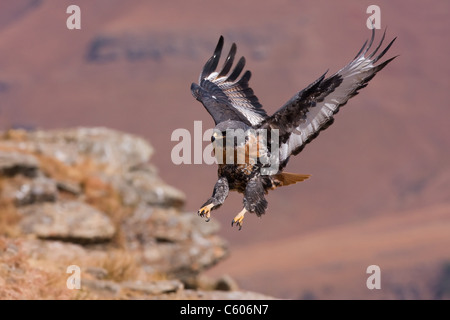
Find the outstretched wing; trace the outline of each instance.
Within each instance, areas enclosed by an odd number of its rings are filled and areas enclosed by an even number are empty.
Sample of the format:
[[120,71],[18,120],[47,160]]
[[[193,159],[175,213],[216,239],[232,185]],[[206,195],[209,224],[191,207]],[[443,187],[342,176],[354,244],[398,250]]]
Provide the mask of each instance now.
[[385,32],[379,44],[372,53],[368,53],[374,41],[374,28],[369,43],[365,42],[363,46],[354,59],[346,66],[330,77],[325,78],[326,73],[306,88],[295,95],[274,114],[268,118],[261,124],[261,128],[273,128],[279,130],[280,143],[279,147],[280,159],[280,168],[284,167],[291,155],[296,155],[323,130],[334,122],[333,116],[338,112],[340,107],[346,104],[349,99],[357,94],[360,89],[365,87],[371,79],[391,61],[396,57],[391,58],[380,64],[376,65],[377,61],[388,51],[395,39],[395,37],[380,54],[375,56],[382,44],[385,37]]
[[192,93],[197,100],[201,101],[214,120],[216,124],[228,120],[235,120],[244,122],[249,125],[254,126],[262,122],[268,116],[249,86],[251,71],[246,71],[240,79],[238,79],[245,65],[245,58],[242,56],[235,66],[232,72],[230,73],[234,60],[236,52],[236,45],[233,43],[221,71],[216,71],[220,58],[224,41],[222,35],[219,40],[213,55],[206,63],[201,73],[199,80],[199,85],[193,83],[191,87]]

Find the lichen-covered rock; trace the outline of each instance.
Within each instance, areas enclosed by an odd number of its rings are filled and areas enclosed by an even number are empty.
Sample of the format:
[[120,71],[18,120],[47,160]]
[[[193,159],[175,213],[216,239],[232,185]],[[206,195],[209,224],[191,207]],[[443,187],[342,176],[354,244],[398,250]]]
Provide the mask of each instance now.
[[3,190],[5,197],[13,198],[16,205],[19,206],[42,202],[52,202],[56,201],[58,196],[57,185],[55,181],[42,175],[40,175],[33,179],[17,176],[12,179],[12,183],[9,183]]
[[55,239],[67,241],[86,243],[94,243],[103,242],[111,240],[115,232],[115,228],[108,216],[91,206],[82,202],[76,201],[66,201],[68,202],[46,203],[35,204],[19,209],[23,216],[20,224],[24,233],[31,233],[43,239]]
[[122,228],[127,238],[127,242],[130,248],[140,248],[143,252],[142,263],[155,272],[162,272],[178,277],[187,278],[195,275],[207,268],[217,263],[228,254],[226,241],[216,235],[220,227],[217,221],[211,221],[206,224],[198,224],[199,218],[195,213],[181,213],[174,209],[153,208],[143,205],[138,207],[130,217],[123,222]]
[[121,290],[127,290],[133,292],[137,292],[142,294],[157,295],[172,293],[176,293],[184,288],[184,285],[179,280],[173,279],[175,280],[163,280],[143,282],[144,281],[129,281],[121,283]]
[[[143,139],[134,135],[100,127],[101,128],[79,128],[59,130],[40,130],[31,132],[19,131],[10,131],[4,134],[4,138],[0,143],[7,149],[15,149],[21,151],[0,151],[0,174],[26,173],[34,176],[41,166],[43,171],[58,173],[52,177],[56,182],[59,189],[75,194],[81,194],[80,185],[84,176],[78,171],[87,169],[92,170],[93,166],[102,170],[97,174],[107,183],[111,184],[120,194],[125,205],[133,206],[143,202],[150,205],[181,208],[185,200],[185,195],[177,189],[168,185],[159,178],[155,168],[148,163],[154,151],[152,146]],[[41,162],[53,162],[57,161],[66,166],[62,169],[67,177],[61,177],[61,173],[54,169],[51,163],[43,163]],[[33,153],[39,156],[39,159],[32,155]]]
[[23,132],[20,136],[20,140],[7,138],[18,136],[13,134],[5,134],[6,138],[2,143],[15,147],[28,152],[32,152],[52,157],[66,164],[70,165],[78,162],[82,156],[87,156],[99,163],[105,165],[105,169],[110,173],[120,171],[126,171],[138,164],[147,162],[153,153],[153,148],[143,139],[137,136],[102,127],[97,127],[93,128],[79,128],[55,130],[40,130],[29,132]]
[[136,205],[140,203],[164,207],[174,207],[181,208],[185,201],[185,197],[184,193],[162,181],[157,175],[155,170],[150,165],[141,165],[130,170],[122,175],[118,176],[117,175],[110,178],[111,182],[121,195],[122,199],[126,205]]
[[33,156],[29,154],[24,153],[15,151],[0,150],[0,175],[7,176],[13,176],[17,174],[21,174],[32,177],[36,175],[36,173],[39,163],[37,159]]
[[75,128],[73,129],[26,132],[22,130],[12,130],[0,135],[0,203],[10,210],[11,217],[2,221],[12,221],[21,234],[30,235],[18,247],[17,257],[27,257],[33,267],[41,265],[45,266],[45,274],[57,273],[59,279],[64,277],[67,266],[72,265],[80,267],[84,292],[96,298],[201,299],[255,298],[253,294],[231,295],[220,293],[217,289],[235,291],[239,288],[232,279],[224,278],[208,290],[199,287],[195,290],[185,290],[185,284],[198,283],[197,278],[204,270],[216,264],[228,255],[228,247],[226,241],[218,235],[220,227],[216,220],[206,223],[194,213],[186,213],[181,210],[186,196],[177,189],[166,184],[158,175],[156,168],[149,162],[154,149],[144,140],[136,136],[104,128]]

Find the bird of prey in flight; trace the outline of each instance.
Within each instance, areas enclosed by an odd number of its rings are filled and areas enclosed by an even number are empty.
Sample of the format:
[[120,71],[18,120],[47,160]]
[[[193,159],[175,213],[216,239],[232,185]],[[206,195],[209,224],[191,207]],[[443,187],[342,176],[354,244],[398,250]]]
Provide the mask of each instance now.
[[353,60],[336,73],[328,77],[324,74],[304,89],[298,92],[270,117],[265,111],[249,85],[251,71],[246,71],[239,77],[245,66],[245,58],[241,57],[233,68],[237,48],[234,42],[221,68],[217,70],[225,39],[221,36],[212,56],[206,63],[201,72],[198,84],[192,83],[191,90],[194,97],[204,105],[216,124],[211,138],[218,163],[218,178],[211,197],[199,209],[198,214],[209,222],[211,211],[220,207],[228,196],[229,191],[237,191],[243,194],[243,208],[232,221],[231,226],[235,224],[241,229],[245,213],[250,212],[260,216],[264,214],[268,204],[265,197],[269,190],[306,180],[310,175],[283,172],[291,156],[295,156],[323,130],[330,126],[334,120],[334,115],[374,77],[377,73],[396,57],[378,63],[394,42],[396,37],[383,49],[379,52],[385,37],[385,31],[377,47],[371,49],[376,35],[373,28],[371,37],[362,47]]

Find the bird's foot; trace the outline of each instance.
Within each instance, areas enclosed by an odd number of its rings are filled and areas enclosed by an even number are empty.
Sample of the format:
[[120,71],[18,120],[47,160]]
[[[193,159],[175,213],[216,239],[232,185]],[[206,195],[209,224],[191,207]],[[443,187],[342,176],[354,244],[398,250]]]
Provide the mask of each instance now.
[[242,228],[244,216],[247,211],[245,208],[232,220],[231,225],[232,226],[234,226],[235,223],[239,228],[240,231]]
[[209,222],[210,220],[210,216],[211,210],[214,205],[212,203],[205,206],[204,206],[198,210],[198,215],[203,218],[204,217],[206,217],[206,222]]

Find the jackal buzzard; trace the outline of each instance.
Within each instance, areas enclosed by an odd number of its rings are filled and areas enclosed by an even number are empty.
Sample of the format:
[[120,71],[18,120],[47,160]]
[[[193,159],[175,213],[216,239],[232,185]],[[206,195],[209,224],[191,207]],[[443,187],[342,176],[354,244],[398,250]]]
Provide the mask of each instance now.
[[[370,40],[366,41],[354,59],[343,68],[330,77],[325,77],[326,73],[290,99],[276,112],[269,117],[249,86],[251,72],[247,71],[239,78],[245,64],[245,58],[241,57],[231,72],[237,46],[233,43],[221,69],[216,72],[225,39],[221,35],[212,57],[207,61],[200,75],[199,84],[192,83],[191,88],[193,96],[202,103],[214,120],[216,126],[212,138],[216,158],[220,156],[218,171],[218,179],[212,195],[202,206],[198,213],[209,221],[211,211],[220,207],[224,202],[230,190],[234,190],[244,194],[244,209],[231,221],[241,229],[245,213],[250,212],[260,216],[265,213],[268,204],[264,196],[271,189],[296,183],[307,179],[310,175],[283,172],[291,155],[296,155],[323,130],[333,123],[334,117],[341,107],[373,78],[377,72],[383,69],[394,57],[377,64],[394,42],[395,38],[377,55],[385,37],[385,32],[377,47],[370,53],[375,35],[374,28]],[[229,144],[227,137],[232,130],[246,132],[243,140],[236,142],[234,137]],[[272,163],[262,159],[276,159],[276,170],[267,174],[261,172]],[[236,162],[237,154],[244,152],[244,161]],[[232,156],[223,161],[223,156],[230,151]],[[268,131],[265,136],[259,134],[264,130]],[[276,149],[272,143],[276,138]],[[253,148],[257,152],[248,151]],[[222,143],[227,140],[226,146]]]

